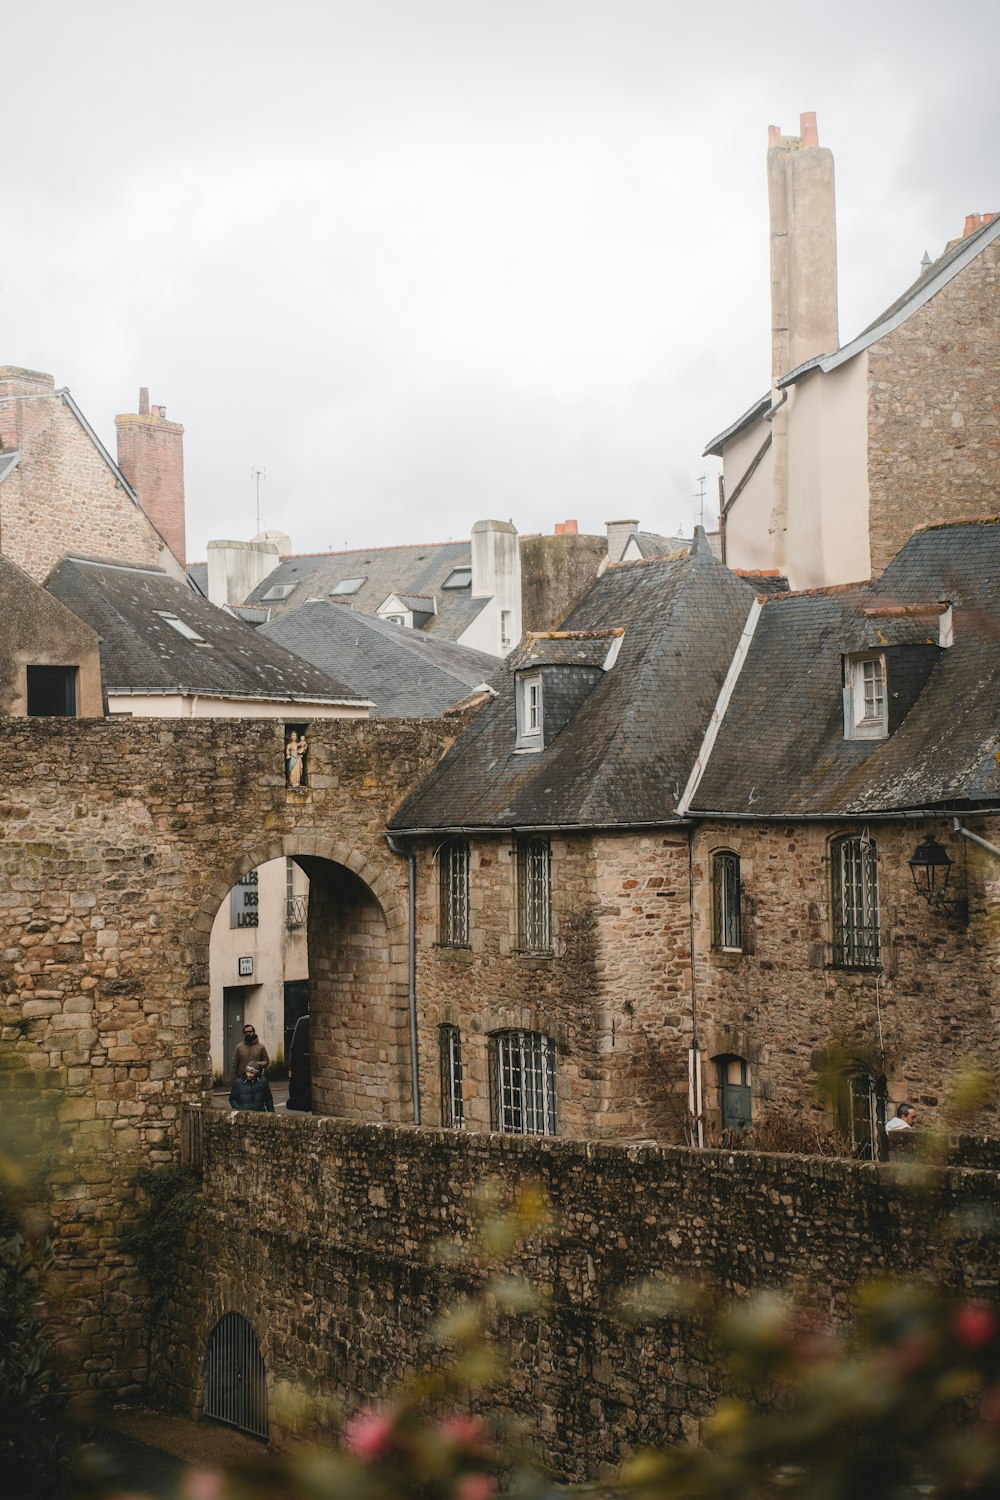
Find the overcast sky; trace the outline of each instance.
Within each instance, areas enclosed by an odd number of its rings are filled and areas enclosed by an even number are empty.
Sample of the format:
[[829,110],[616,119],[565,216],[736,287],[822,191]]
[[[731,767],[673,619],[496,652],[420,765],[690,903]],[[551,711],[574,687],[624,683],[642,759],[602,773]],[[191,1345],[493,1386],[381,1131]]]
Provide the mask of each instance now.
[[632,0],[176,0],[171,6],[54,0],[9,9],[3,21],[3,234],[0,240],[0,362],[44,369],[69,388],[113,452],[115,412],[136,409],[140,384],[185,427],[189,559],[204,558],[207,540],[256,532],[254,466],[264,467],[260,526],[286,529],[297,551],[465,537],[479,517],[512,518],[521,531],[547,531],[569,516],[590,532],[626,515],[659,532],[692,525],[701,473],[714,511],[716,462],[700,458],[704,444],[766,390],[770,373],[765,151],[769,123],[795,135],[800,111],[814,110],[837,170],[841,339],[846,342],[915,278],[924,249],[937,256],[970,212],[1000,209],[1000,128],[995,81],[1000,10],[991,0],[777,6]]

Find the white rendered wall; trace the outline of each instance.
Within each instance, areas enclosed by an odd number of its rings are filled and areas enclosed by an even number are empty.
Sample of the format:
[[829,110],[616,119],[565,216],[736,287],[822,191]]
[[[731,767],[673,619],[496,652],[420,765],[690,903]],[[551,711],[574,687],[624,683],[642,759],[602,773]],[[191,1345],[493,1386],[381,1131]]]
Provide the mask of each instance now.
[[109,694],[109,713],[142,717],[183,718],[277,718],[294,722],[346,717],[368,718],[370,711],[367,705],[296,702],[237,698],[232,699],[186,694]]
[[276,543],[268,541],[245,542],[232,540],[209,541],[207,549],[208,593],[209,601],[218,606],[243,604],[251,592],[273,572],[280,560]]
[[[290,929],[286,925],[286,862],[282,857],[258,867],[258,928],[232,928],[228,893],[216,916],[210,940],[211,1055],[213,1073],[223,1073],[228,1081],[231,1056],[224,1055],[224,989],[231,986],[244,988],[244,1019],[252,1022],[272,1061],[284,1052],[284,982],[308,978],[307,925]],[[294,894],[308,895],[309,881],[302,870],[294,866]],[[238,958],[251,956],[255,970],[250,978],[239,977]]]
[[786,540],[787,571],[791,589],[816,588],[864,580],[871,576],[867,447],[867,353],[863,353],[827,374],[817,371],[797,383],[788,425],[788,524]]
[[[725,519],[726,564],[733,569],[769,569],[776,566],[775,552],[769,532],[772,480],[772,450],[769,448]],[[761,417],[725,446],[723,458],[724,487],[727,500],[733,495],[770,431],[770,424]]]

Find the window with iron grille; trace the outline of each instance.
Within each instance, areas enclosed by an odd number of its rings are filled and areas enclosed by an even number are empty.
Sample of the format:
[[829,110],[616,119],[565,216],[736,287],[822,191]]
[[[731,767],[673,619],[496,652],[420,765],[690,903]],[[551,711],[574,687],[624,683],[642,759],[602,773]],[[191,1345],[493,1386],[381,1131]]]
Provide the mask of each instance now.
[[876,969],[880,967],[880,943],[878,887],[878,853],[875,841],[865,836],[860,838],[848,837],[835,840],[831,846],[833,959],[834,967],[852,969]]
[[491,1127],[495,1131],[524,1134],[554,1135],[557,1130],[556,1097],[556,1051],[554,1042],[547,1035],[532,1031],[502,1031],[489,1038]]
[[439,1029],[441,1095],[441,1109],[442,1123],[445,1127],[460,1128],[464,1126],[463,1081],[461,1051],[461,1038],[459,1029],[453,1025],[442,1025]]
[[872,1160],[877,1158],[878,1124],[878,1095],[875,1081],[868,1072],[859,1071],[843,1077],[838,1103],[838,1111],[842,1128],[849,1139],[853,1155],[858,1159]]
[[443,946],[467,948],[469,944],[469,846],[466,840],[457,839],[446,842],[441,848],[439,858],[440,903],[439,940]]
[[720,851],[713,855],[712,871],[713,885],[713,946],[718,949],[742,951],[740,902],[741,898],[740,865],[739,857],[730,851]]
[[531,838],[519,841],[517,847],[517,882],[518,946],[520,950],[530,952],[545,952],[551,950],[551,849],[547,839]]

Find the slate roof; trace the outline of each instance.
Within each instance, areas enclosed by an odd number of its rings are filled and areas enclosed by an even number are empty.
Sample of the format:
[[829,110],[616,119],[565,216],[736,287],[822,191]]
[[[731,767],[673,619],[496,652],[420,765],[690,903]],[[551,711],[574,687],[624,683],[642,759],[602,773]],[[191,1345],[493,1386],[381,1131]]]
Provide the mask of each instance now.
[[255,631],[257,636],[281,644],[341,680],[348,680],[357,694],[374,702],[373,717],[437,717],[493,675],[500,666],[497,657],[366,615],[329,601],[312,601]]
[[[763,604],[756,631],[703,774],[689,805],[692,814],[832,816],[1000,803],[1000,518],[925,528],[912,537],[878,580],[869,584],[768,598]],[[954,612],[954,645],[943,651],[909,713],[888,739],[856,740],[844,738],[840,659],[875,621],[917,619],[871,612],[950,599]]]
[[424,627],[424,633],[456,641],[474,621],[486,604],[485,598],[471,596],[471,587],[443,589],[443,583],[456,567],[471,567],[471,541],[464,541],[361,549],[284,557],[244,603],[263,604],[265,594],[278,585],[299,584],[288,600],[269,601],[272,622],[303,605],[308,598],[327,599],[337,582],[363,576],[364,583],[338,607],[351,608],[373,616],[389,595],[417,597],[436,600],[437,610]]
[[501,665],[493,680],[499,696],[485,707],[391,822],[393,830],[470,828],[602,827],[668,824],[676,820],[676,806],[754,598],[753,591],[713,557],[700,527],[691,553],[681,558],[611,565],[563,622],[563,629],[579,633],[623,629],[619,654],[563,729],[538,753],[514,753],[516,734],[514,658]]
[[[101,636],[107,688],[111,693],[197,694],[207,696],[303,702],[359,703],[359,695],[276,643],[262,640],[257,630],[212,605],[199,594],[159,570],[73,558],[63,561],[48,582],[48,589]],[[172,614],[192,628],[206,645],[187,638],[157,612]]]

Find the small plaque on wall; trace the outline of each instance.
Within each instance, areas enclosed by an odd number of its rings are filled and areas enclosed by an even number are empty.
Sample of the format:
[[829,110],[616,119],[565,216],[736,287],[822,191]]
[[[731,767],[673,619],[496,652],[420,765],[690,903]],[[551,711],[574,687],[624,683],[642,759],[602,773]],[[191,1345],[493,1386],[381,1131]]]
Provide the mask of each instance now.
[[242,956],[238,958],[238,973],[239,977],[250,977],[253,973],[254,961],[252,956]]

